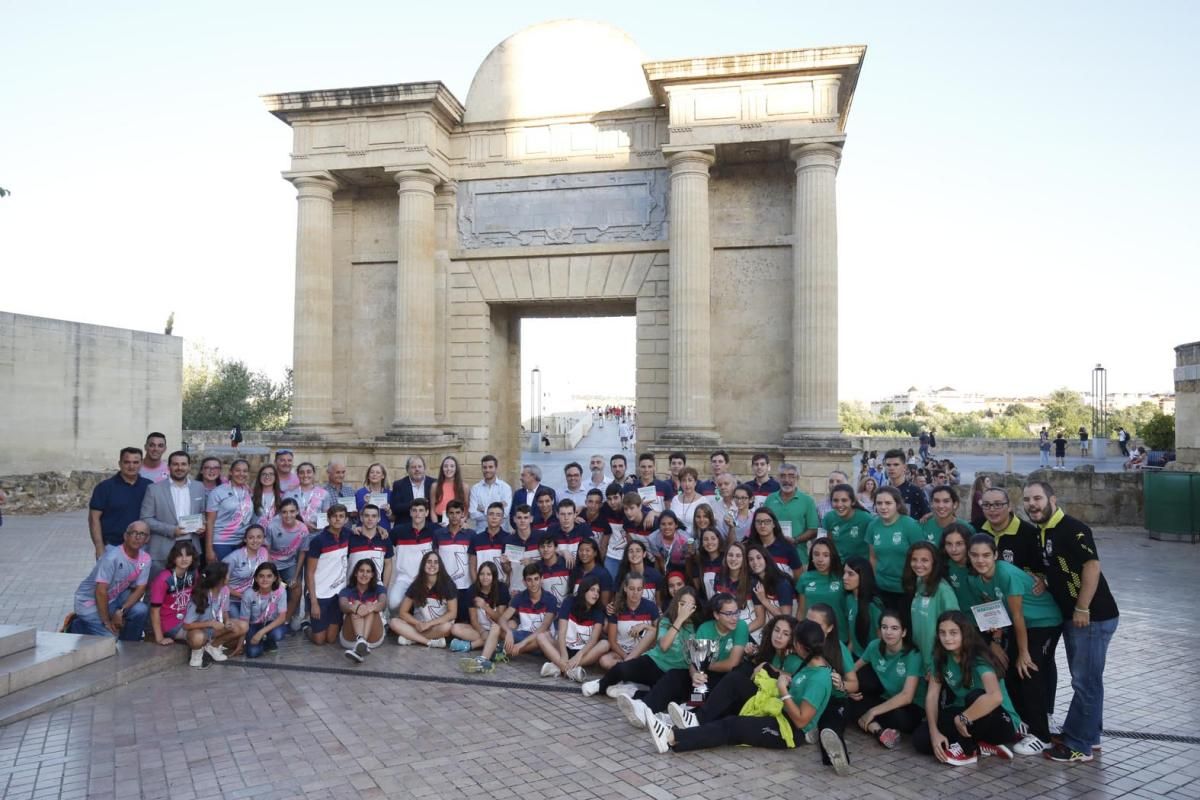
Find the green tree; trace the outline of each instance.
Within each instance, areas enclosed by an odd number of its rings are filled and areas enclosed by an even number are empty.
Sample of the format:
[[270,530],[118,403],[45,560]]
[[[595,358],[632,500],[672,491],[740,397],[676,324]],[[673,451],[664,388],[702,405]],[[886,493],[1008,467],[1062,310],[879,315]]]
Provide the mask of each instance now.
[[1140,430],[1140,434],[1144,441],[1147,448],[1151,450],[1175,450],[1175,416],[1158,413],[1145,423]]
[[1082,425],[1090,427],[1091,421],[1091,409],[1084,404],[1081,394],[1064,387],[1053,391],[1048,398],[1044,406],[1044,411],[1048,421],[1050,431],[1052,438],[1056,431],[1061,430],[1069,434],[1077,430]]
[[262,373],[251,371],[243,362],[207,358],[185,368],[182,415],[184,428],[191,430],[224,430],[239,424],[244,430],[280,430],[289,421],[292,398],[292,372],[288,369],[284,381],[276,383]]
[[1144,427],[1161,412],[1157,403],[1150,401],[1145,401],[1137,405],[1112,411],[1109,415],[1109,423],[1110,429],[1115,430],[1123,426],[1132,436],[1141,436]]

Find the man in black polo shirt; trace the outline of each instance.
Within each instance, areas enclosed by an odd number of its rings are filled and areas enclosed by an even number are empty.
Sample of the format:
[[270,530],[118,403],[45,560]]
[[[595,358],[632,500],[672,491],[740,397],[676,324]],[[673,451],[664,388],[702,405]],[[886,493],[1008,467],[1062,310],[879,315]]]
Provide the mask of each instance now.
[[123,546],[125,532],[129,525],[139,520],[142,504],[146,490],[153,483],[139,474],[142,461],[142,449],[127,446],[120,451],[119,462],[119,472],[101,482],[94,488],[89,505],[89,530],[97,560],[103,555],[107,546]]
[[909,516],[919,521],[927,515],[930,511],[928,502],[923,491],[907,479],[907,467],[905,453],[900,449],[893,449],[886,452],[884,456],[884,462],[885,470],[889,483],[900,492],[908,509]]
[[1023,504],[1027,515],[1040,529],[1044,549],[1047,583],[1064,617],[1064,638],[1074,694],[1062,730],[1061,741],[1043,754],[1056,762],[1091,761],[1093,749],[1099,746],[1103,714],[1103,675],[1108,645],[1118,625],[1119,612],[1101,569],[1098,553],[1090,528],[1059,509],[1052,487],[1045,481],[1032,481],[1023,488]]

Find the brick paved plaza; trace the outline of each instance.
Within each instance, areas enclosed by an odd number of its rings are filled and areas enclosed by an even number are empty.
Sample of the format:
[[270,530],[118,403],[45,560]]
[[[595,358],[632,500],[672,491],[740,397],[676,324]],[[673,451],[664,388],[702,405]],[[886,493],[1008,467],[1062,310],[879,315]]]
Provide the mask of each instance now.
[[[370,798],[374,797],[611,798],[825,797],[829,798],[1138,797],[1200,798],[1200,742],[1156,741],[1146,734],[1193,738],[1200,734],[1200,696],[1193,659],[1200,642],[1194,622],[1200,611],[1200,548],[1149,541],[1141,530],[1098,530],[1103,565],[1121,607],[1121,625],[1109,651],[1104,749],[1091,764],[1057,765],[1036,757],[952,769],[916,755],[906,746],[889,753],[854,731],[847,735],[855,775],[841,780],[821,764],[814,747],[781,752],[733,748],[683,755],[657,755],[644,731],[630,729],[609,699],[583,699],[574,684],[537,677],[538,659],[499,667],[487,681],[458,674],[453,653],[387,645],[356,669],[336,650],[289,638],[277,652],[249,665],[238,660],[200,672],[187,668],[182,647],[177,667],[0,729],[0,797],[10,800],[29,798]],[[0,531],[0,623],[25,623],[53,630],[69,607],[72,590],[91,564],[83,512],[36,517],[7,517]],[[1060,646],[1059,718],[1071,696]]]

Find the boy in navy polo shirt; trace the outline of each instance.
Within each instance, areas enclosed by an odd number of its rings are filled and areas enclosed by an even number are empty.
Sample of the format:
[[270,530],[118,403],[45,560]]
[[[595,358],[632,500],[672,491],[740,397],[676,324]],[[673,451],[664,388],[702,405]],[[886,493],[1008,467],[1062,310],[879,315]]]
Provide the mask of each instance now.
[[486,508],[486,530],[475,533],[468,548],[470,581],[475,582],[480,565],[489,561],[494,563],[500,575],[504,574],[502,570],[501,559],[508,536],[502,528],[504,516],[504,505],[500,502],[493,502]]
[[434,535],[435,546],[457,591],[458,603],[455,622],[468,623],[472,606],[471,587],[472,579],[469,567],[469,550],[474,537],[474,531],[463,527],[466,516],[464,504],[455,498],[446,505],[447,528],[438,530]]
[[558,604],[569,595],[569,584],[571,572],[571,567],[565,559],[561,557],[559,550],[560,546],[558,538],[554,533],[543,536],[538,545],[539,554],[541,558],[540,563],[541,589],[547,594],[552,596]]
[[380,581],[386,588],[392,580],[394,549],[387,532],[381,525],[381,512],[377,505],[367,503],[360,512],[361,526],[355,529],[349,537],[348,574],[352,574],[357,562],[368,557],[374,562]]
[[347,508],[339,503],[331,506],[327,512],[328,526],[312,538],[309,545],[306,562],[306,584],[309,594],[310,638],[315,645],[322,645],[336,642],[342,623],[342,613],[338,598],[339,591],[347,585],[348,533],[344,530],[348,517]]
[[539,652],[536,634],[552,632],[558,608],[557,600],[548,593],[543,591],[541,565],[529,564],[522,569],[526,589],[513,596],[509,606],[498,625],[494,626],[482,653],[482,658],[490,660],[496,648],[499,635],[504,635],[503,652],[511,658],[524,653]]
[[523,547],[524,555],[519,561],[515,561],[506,553],[501,559],[502,576],[509,585],[510,593],[515,594],[524,589],[522,573],[525,564],[536,561],[540,558],[538,546],[542,535],[532,529],[533,514],[529,506],[521,503],[513,512],[514,532],[505,539],[506,552],[510,547]]

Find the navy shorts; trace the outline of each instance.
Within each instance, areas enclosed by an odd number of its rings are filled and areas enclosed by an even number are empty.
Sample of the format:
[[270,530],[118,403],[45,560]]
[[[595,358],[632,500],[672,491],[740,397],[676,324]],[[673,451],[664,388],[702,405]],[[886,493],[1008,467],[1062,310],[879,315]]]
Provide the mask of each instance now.
[[310,616],[310,628],[313,634],[320,633],[330,626],[341,627],[343,616],[337,595],[329,598],[318,599],[320,614],[320,619]]

